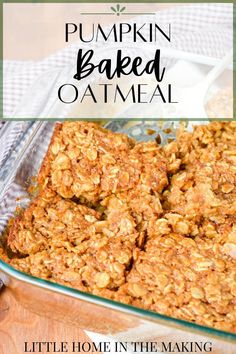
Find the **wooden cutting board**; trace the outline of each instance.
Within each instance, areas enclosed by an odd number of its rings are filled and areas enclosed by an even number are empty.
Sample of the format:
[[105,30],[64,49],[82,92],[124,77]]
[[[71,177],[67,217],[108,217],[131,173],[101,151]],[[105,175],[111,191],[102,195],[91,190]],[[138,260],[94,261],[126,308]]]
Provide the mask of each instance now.
[[[25,309],[18,303],[7,289],[4,289],[0,294],[0,354],[25,354],[24,349],[24,342],[32,343],[33,341],[37,342],[42,341],[57,342],[66,341],[70,343],[74,341],[89,342],[90,340],[83,331],[77,328],[60,323],[56,321],[41,317],[32,313]],[[86,353],[92,353],[91,351]]]

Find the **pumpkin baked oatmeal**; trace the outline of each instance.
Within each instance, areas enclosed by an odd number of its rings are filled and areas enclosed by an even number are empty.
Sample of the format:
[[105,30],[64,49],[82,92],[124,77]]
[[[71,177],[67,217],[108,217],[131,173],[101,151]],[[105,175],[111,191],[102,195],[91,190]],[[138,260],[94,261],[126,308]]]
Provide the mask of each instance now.
[[12,258],[11,263],[19,269],[36,276],[65,283],[83,290],[91,291],[95,288],[106,288],[111,289],[116,288],[124,282],[127,271],[130,266],[133,252],[138,234],[135,228],[135,221],[127,210],[123,210],[121,219],[118,210],[107,208],[104,221],[101,213],[85,206],[63,198],[47,188],[37,197],[30,207],[14,220],[9,232],[7,242],[8,248],[18,256]]
[[187,220],[194,220],[195,225],[204,225],[201,221],[208,222],[209,226],[213,229],[226,222],[228,218],[234,218],[236,214],[236,126],[235,122],[227,123],[215,122],[208,125],[195,127],[193,134],[182,130],[177,134],[177,145],[178,153],[181,159],[181,166],[180,170],[172,176],[170,185],[165,192],[165,199],[164,208],[180,214]]
[[23,272],[121,302],[174,317],[227,331],[236,332],[236,122],[214,122],[196,127],[190,132],[181,126],[177,133],[176,140],[160,146],[157,141],[137,143],[125,135],[111,132],[93,123],[83,122],[66,122],[57,125],[38,177],[40,191],[29,207],[9,223],[6,239],[6,246],[0,250],[0,258]]
[[231,258],[225,249],[226,241],[220,234],[216,239],[208,238],[204,236],[197,236],[193,239],[174,232],[167,218],[163,218],[159,224],[160,229],[158,234],[147,242],[144,250],[135,250],[133,267],[127,277],[126,283],[122,285],[114,295],[114,299],[142,308],[189,321],[194,321],[202,325],[218,328],[227,331],[236,331],[236,313],[235,309],[236,303],[236,261]]
[[83,198],[90,202],[94,203],[109,195],[122,191],[130,190],[140,183],[155,191],[160,192],[167,183],[166,171],[166,167],[157,144],[149,143],[139,144],[135,146],[135,142],[123,134],[114,133],[105,129],[94,123],[76,122],[66,122],[57,125],[48,150],[38,177],[39,184],[43,186],[48,185],[64,198]]

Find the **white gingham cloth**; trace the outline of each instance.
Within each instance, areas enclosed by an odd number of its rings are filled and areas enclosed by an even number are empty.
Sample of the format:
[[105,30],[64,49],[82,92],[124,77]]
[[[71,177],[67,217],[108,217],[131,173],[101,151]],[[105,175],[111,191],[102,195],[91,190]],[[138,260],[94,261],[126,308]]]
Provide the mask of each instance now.
[[[233,42],[233,4],[215,3],[202,3],[198,4],[191,4],[167,9],[159,12],[154,15],[145,16],[141,16],[129,21],[137,23],[152,22],[158,23],[161,27],[171,22],[172,30],[172,38],[170,43],[163,38],[158,39],[157,47],[162,46],[193,53],[215,58],[222,58],[226,52],[232,48]],[[73,65],[76,73],[76,60],[78,49],[84,47],[84,44],[77,42],[73,44],[41,61],[35,62],[10,61],[6,60],[3,64],[4,75],[3,86],[3,112],[5,118],[11,118],[16,109],[19,105],[25,93],[29,90],[30,86],[38,80],[44,73],[57,68],[63,68]],[[93,47],[107,49],[106,48],[104,42],[96,42]],[[173,61],[163,59],[163,64],[167,66],[172,64]],[[132,49],[133,54],[141,49]],[[142,55],[149,55],[143,51]]]

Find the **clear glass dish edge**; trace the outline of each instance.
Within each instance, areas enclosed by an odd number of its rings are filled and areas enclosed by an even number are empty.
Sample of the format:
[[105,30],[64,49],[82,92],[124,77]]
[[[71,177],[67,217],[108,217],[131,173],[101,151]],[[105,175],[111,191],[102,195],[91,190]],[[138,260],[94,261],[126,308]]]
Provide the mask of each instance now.
[[[201,335],[205,335],[209,337],[214,337],[215,339],[228,341],[236,345],[236,334],[219,330],[213,328],[200,325],[195,323],[174,318],[125,304],[84,292],[55,283],[50,282],[27,274],[19,271],[15,269],[0,259],[0,277],[3,275],[3,281],[7,287],[6,275],[11,276],[21,281],[43,288],[53,291],[85,301],[120,311],[143,318],[145,320],[153,322],[161,322],[167,326],[176,327],[189,331],[193,331]],[[24,157],[24,154],[37,136],[43,128],[49,121],[36,121],[34,129],[16,158],[14,166],[7,175],[5,181],[0,188],[0,201],[3,197],[4,191],[10,183],[16,172],[19,165]],[[2,270],[3,274],[1,274]]]

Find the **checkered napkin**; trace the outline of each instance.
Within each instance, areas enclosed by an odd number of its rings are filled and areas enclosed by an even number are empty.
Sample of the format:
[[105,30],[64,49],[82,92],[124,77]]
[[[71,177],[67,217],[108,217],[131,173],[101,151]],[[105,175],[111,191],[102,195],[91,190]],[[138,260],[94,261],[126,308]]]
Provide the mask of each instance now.
[[[170,8],[156,13],[155,15],[144,16],[139,16],[129,22],[139,24],[155,22],[164,27],[167,23],[172,23],[172,39],[170,43],[160,36],[155,47],[167,47],[192,53],[199,54],[215,58],[222,58],[227,51],[232,48],[233,40],[233,4],[215,3],[207,4],[194,4]],[[23,97],[31,95],[35,84],[43,74],[55,71],[55,69],[62,70],[68,67],[74,69],[76,73],[76,61],[77,53],[79,48],[86,48],[85,44],[77,42],[39,62],[4,61],[4,83],[3,87],[4,103],[4,117],[11,118],[21,104]],[[95,42],[94,48],[101,48],[104,54],[111,44],[109,42]],[[163,58],[163,63],[167,68],[174,64],[174,60]],[[139,55],[141,42],[138,49],[130,48],[130,55]],[[38,106],[36,112],[36,109],[31,112],[31,117],[38,117]],[[150,53],[144,50],[142,53],[145,59],[149,59]],[[94,80],[93,74],[88,80]],[[109,31],[109,27],[107,27],[107,34]],[[130,36],[130,42],[132,41]]]

